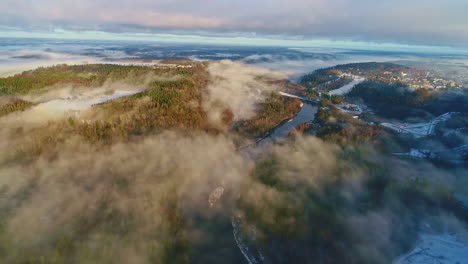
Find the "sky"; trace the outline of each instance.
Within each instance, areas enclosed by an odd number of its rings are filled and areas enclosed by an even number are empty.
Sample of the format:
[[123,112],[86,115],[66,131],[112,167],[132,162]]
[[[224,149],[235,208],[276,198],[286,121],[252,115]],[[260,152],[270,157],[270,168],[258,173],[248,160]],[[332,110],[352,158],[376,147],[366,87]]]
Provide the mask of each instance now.
[[118,36],[145,36],[149,35],[194,36],[208,38],[228,38],[263,39],[295,41],[323,41],[387,43],[393,43],[401,45],[452,46],[460,48],[468,48],[468,1],[463,0],[287,0],[133,0],[0,0],[0,36],[35,36],[78,37],[98,37],[119,38]]

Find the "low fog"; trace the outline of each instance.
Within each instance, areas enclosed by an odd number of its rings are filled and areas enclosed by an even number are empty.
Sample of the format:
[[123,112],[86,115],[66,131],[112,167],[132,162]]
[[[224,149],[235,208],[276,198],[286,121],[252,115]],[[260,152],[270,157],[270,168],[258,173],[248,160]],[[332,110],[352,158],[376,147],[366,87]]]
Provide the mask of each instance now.
[[[25,111],[0,117],[0,255],[5,264],[41,260],[57,263],[240,263],[246,262],[235,242],[231,222],[237,223],[251,250],[261,252],[263,263],[330,263],[334,260],[371,263],[388,263],[413,247],[422,231],[436,234],[457,233],[466,242],[466,222],[440,204],[440,199],[450,200],[450,193],[454,192],[467,170],[439,168],[425,161],[413,163],[384,155],[372,144],[342,146],[310,135],[296,137],[256,155],[236,150],[239,136],[230,131],[215,134],[202,131],[183,131],[172,129],[137,137],[110,145],[91,143],[80,135],[62,134],[61,129],[43,130],[44,127],[60,127],[71,116],[84,119],[99,119],[101,110],[93,105],[101,99],[125,91],[136,93],[143,90],[145,81],[140,85],[110,81],[92,90],[76,87],[50,87],[40,94],[23,96],[23,99],[40,104]],[[291,72],[274,70],[228,61],[221,61],[208,64],[209,82],[203,90],[202,105],[213,125],[219,124],[224,110],[229,109],[237,121],[254,117],[256,105],[262,102],[264,93],[279,89],[270,82],[288,78]],[[55,100],[77,97],[94,103],[66,111],[57,111],[57,106],[44,104]],[[407,185],[417,184],[415,177],[431,182],[424,190],[427,196],[410,196],[406,191]],[[34,151],[50,141],[48,137],[63,139],[56,144],[47,145],[46,151]],[[148,81],[164,77],[147,75]]]
[[220,123],[223,110],[227,107],[233,112],[235,121],[244,120],[254,117],[255,112],[255,104],[261,102],[267,92],[278,90],[278,86],[270,83],[272,82],[289,78],[287,72],[268,70],[264,68],[237,63],[228,60],[224,60],[219,62],[210,63],[207,70],[211,77],[205,95],[203,107],[208,114],[212,122]]
[[32,70],[39,67],[45,67],[60,64],[80,64],[98,62],[97,58],[89,56],[77,55],[70,53],[56,52],[41,48],[25,49],[19,49],[15,48],[13,49],[2,49],[0,52],[0,77],[5,77],[20,73],[27,70]]

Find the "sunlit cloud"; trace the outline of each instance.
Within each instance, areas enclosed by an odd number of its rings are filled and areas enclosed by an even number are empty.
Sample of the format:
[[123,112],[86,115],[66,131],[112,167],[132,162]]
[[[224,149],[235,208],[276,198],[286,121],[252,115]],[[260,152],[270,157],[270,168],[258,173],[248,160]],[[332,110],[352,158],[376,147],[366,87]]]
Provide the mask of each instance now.
[[164,33],[185,34],[226,35],[286,36],[288,38],[347,40],[381,42],[392,42],[410,44],[445,45],[463,46],[468,44],[468,17],[465,13],[468,8],[468,2],[460,0],[429,0],[424,2],[413,0],[409,1],[397,0],[388,1],[354,0],[335,0],[331,1],[315,0],[267,1],[225,0],[221,1],[207,0],[194,1],[182,0],[169,1],[165,0],[152,1],[148,0],[129,1],[117,0],[113,1],[107,0],[60,1],[56,0],[33,1],[27,0],[5,0],[0,3],[0,25],[26,30],[49,30],[58,28],[77,31],[99,31],[119,33]]

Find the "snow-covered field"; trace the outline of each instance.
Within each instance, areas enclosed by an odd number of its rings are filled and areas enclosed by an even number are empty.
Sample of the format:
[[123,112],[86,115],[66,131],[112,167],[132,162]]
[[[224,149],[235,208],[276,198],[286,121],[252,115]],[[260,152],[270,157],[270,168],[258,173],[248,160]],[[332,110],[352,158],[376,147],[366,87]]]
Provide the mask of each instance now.
[[468,242],[460,237],[455,235],[446,234],[436,235],[422,234],[415,248],[408,253],[400,257],[392,263],[394,264],[468,264]]
[[356,77],[355,78],[352,82],[341,87],[337,89],[333,90],[328,93],[331,95],[344,95],[350,92],[354,87],[355,86],[361,83],[366,80],[364,78]]
[[[437,159],[452,163],[453,164],[467,164],[464,160],[467,155],[468,151],[468,145],[463,145],[456,148],[441,150],[419,149],[410,149],[410,151],[405,153],[393,153],[394,155],[401,156],[407,156],[411,157],[420,158]],[[450,158],[443,158],[449,154]]]
[[427,123],[421,123],[406,125],[399,126],[394,124],[388,123],[382,123],[381,125],[395,131],[399,133],[403,133],[410,134],[416,137],[423,137],[431,135],[435,134],[434,133],[435,127],[438,123],[447,121],[447,120],[451,118],[452,115],[457,114],[453,112],[449,112],[438,117]]
[[394,153],[394,155],[403,156],[408,156],[420,158],[437,158],[438,156],[430,150],[426,149],[411,149],[410,152],[406,153]]
[[467,144],[460,146],[453,149],[456,152],[460,155],[465,156],[468,154],[468,144]]
[[342,111],[355,115],[359,115],[363,113],[363,111],[361,107],[357,105],[353,104],[347,104],[343,106],[338,106],[336,107]]

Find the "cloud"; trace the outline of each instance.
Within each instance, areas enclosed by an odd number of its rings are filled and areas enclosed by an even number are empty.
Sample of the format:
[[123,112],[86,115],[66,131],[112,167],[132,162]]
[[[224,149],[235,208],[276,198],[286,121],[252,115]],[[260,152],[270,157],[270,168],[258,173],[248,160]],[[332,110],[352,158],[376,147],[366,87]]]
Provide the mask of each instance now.
[[301,36],[307,38],[349,39],[382,42],[467,45],[468,37],[464,33],[468,27],[468,19],[464,13],[468,8],[467,1],[451,0],[447,1],[431,0],[422,3],[416,0],[408,1],[399,0],[378,2],[369,0],[337,0],[329,1],[317,0],[267,1],[263,0],[257,1],[222,1],[204,0],[195,2],[186,0],[169,1],[163,0],[154,1],[144,0],[130,2],[121,0],[113,1],[105,0],[95,1],[87,0],[78,2],[51,0],[42,1],[7,0],[0,2],[0,24],[25,28],[66,28],[74,30],[98,30],[119,32],[123,29],[135,32],[159,32],[166,30],[173,30],[189,32],[200,30],[218,34],[227,32],[250,33],[266,35]]
[[[167,249],[176,238],[170,231],[174,229],[182,228],[180,220],[171,218],[171,215],[193,210],[209,213],[216,209],[210,208],[209,198],[212,191],[222,186],[231,192],[235,191],[243,177],[248,171],[250,162],[236,152],[232,143],[223,136],[215,137],[203,134],[186,137],[167,131],[155,137],[150,137],[138,143],[115,145],[108,149],[92,146],[76,138],[70,138],[60,146],[59,156],[51,160],[45,155],[27,165],[13,164],[4,166],[0,169],[2,196],[1,206],[5,211],[11,208],[15,210],[8,220],[7,232],[15,236],[0,247],[7,247],[8,254],[2,258],[7,263],[13,263],[17,252],[25,249],[32,257],[36,249],[41,248],[41,255],[49,257],[56,243],[68,237],[73,240],[76,247],[74,254],[80,260],[103,258],[109,260],[122,261],[131,257],[136,259],[127,263],[149,263],[147,257],[151,255],[160,262]],[[24,198],[16,197],[21,192],[26,192]],[[113,255],[106,255],[106,250],[110,250]],[[87,153],[78,157],[75,153]],[[224,194],[222,199],[227,199],[228,194]],[[3,232],[0,236],[5,237]]]
[[247,65],[240,63],[225,60],[223,61],[210,63],[207,70],[210,75],[210,82],[207,87],[207,90],[204,96],[203,108],[208,114],[212,122],[220,124],[222,120],[222,115],[226,107],[232,111],[236,121],[251,118],[254,114],[255,104],[261,101],[264,96],[264,92],[277,90],[278,86],[268,82],[276,80],[287,79],[289,75],[285,72],[269,70],[268,69]]
[[250,251],[260,250],[268,262],[274,262],[287,256],[288,262],[313,263],[319,258],[324,262],[339,263],[348,261],[359,263],[389,263],[413,247],[420,233],[467,235],[463,217],[457,218],[453,210],[442,203],[450,203],[450,192],[462,182],[456,170],[437,168],[426,162],[415,163],[396,159],[376,151],[371,146],[349,147],[341,148],[313,137],[298,137],[297,141],[287,144],[274,146],[271,152],[265,153],[256,163],[256,168],[251,175],[252,181],[244,188],[239,203],[242,209],[237,218],[245,237],[260,242],[251,246]]
[[39,67],[45,67],[60,64],[81,64],[97,62],[98,59],[89,56],[77,55],[63,52],[61,53],[41,50],[36,47],[31,47],[25,50],[23,46],[15,47],[10,46],[6,49],[0,50],[0,59],[1,63],[0,68],[0,77],[4,77],[9,76]]

